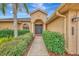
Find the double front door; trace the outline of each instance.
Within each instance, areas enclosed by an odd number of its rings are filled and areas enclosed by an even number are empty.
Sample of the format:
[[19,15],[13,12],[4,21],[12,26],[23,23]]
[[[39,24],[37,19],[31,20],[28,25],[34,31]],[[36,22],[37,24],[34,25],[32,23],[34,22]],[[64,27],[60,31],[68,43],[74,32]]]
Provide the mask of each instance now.
[[43,26],[42,24],[35,24],[35,34],[42,34]]

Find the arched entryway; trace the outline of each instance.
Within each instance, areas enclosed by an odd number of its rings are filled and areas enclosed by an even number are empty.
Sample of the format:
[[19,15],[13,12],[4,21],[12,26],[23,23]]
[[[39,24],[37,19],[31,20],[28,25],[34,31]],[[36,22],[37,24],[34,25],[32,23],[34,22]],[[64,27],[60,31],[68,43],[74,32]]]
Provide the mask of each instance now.
[[43,21],[41,20],[36,20],[34,24],[36,25],[34,25],[35,29],[34,27],[35,31],[35,34],[42,34],[43,28]]

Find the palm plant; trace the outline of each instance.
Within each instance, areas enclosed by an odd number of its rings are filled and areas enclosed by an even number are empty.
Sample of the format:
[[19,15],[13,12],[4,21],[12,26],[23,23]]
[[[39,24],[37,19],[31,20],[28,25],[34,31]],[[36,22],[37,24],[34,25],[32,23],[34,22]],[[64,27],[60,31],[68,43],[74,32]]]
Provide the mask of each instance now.
[[[18,32],[17,29],[18,31],[17,26],[17,13],[19,6],[19,4],[15,3],[13,4],[12,5],[13,11],[14,23],[13,22],[14,26],[14,37],[17,37],[18,36]],[[5,15],[6,14],[6,10],[7,4],[3,3],[2,3],[0,7],[0,9],[1,9],[3,14]],[[29,10],[27,6],[27,4],[23,3],[23,5],[27,13],[29,14]]]

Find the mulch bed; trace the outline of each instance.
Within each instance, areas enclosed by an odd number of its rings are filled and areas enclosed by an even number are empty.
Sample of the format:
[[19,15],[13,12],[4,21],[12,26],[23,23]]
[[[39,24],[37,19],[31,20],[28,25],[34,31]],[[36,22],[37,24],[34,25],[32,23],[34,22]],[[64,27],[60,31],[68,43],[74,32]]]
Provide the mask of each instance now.
[[48,52],[49,56],[61,56],[61,55],[51,52]]
[[79,56],[79,55],[75,54],[69,54],[65,52],[64,55],[60,55],[52,52],[48,52],[49,56]]

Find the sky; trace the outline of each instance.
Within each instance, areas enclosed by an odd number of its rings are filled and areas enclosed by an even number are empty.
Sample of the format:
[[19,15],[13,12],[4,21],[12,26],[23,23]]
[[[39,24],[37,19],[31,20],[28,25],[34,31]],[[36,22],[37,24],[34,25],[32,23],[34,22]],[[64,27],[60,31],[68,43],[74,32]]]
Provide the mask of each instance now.
[[[39,8],[46,11],[48,13],[48,17],[56,11],[56,10],[60,5],[60,3],[28,3],[27,5],[29,9],[30,13],[31,12],[34,10]],[[12,12],[13,8],[12,10],[12,4],[7,4],[6,13],[6,15],[3,15],[3,14],[0,9],[0,18],[12,18],[13,16],[13,10]],[[19,4],[19,10],[20,10],[22,11],[18,11],[17,14],[17,18],[26,18],[30,17],[25,11],[25,9],[21,8],[24,6],[21,4]]]

